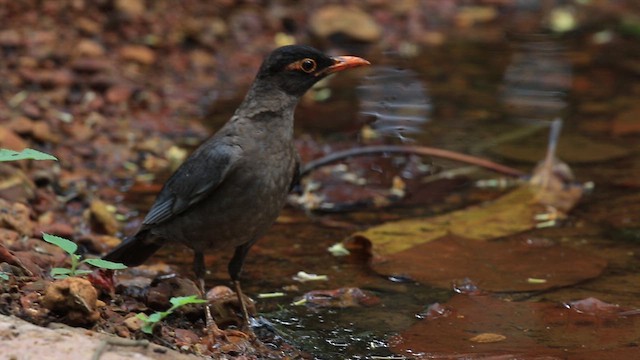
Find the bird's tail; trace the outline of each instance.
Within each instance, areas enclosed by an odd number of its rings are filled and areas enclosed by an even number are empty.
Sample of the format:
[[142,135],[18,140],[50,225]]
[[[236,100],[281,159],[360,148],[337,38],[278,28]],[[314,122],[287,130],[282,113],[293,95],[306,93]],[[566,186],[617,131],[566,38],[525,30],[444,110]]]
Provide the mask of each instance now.
[[148,232],[143,230],[133,236],[126,239],[115,248],[101,258],[102,259],[123,264],[129,266],[137,266],[142,264],[162,246],[162,242],[152,237]]

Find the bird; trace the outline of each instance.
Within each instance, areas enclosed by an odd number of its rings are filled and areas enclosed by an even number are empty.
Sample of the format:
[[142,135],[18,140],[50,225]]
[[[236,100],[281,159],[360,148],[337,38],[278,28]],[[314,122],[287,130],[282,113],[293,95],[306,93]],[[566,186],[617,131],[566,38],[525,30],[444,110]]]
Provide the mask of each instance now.
[[[253,244],[265,234],[275,221],[284,205],[289,192],[297,181],[300,165],[300,159],[294,144],[294,111],[300,99],[315,83],[331,74],[351,68],[369,65],[369,61],[355,56],[330,56],[314,48],[303,45],[290,45],[276,48],[266,57],[244,99],[230,119],[187,158],[166,181],[136,233],[123,241],[102,258],[129,266],[141,265],[167,242],[181,243],[192,249],[194,254],[193,269],[199,284],[200,291],[205,294],[205,272],[204,253],[234,248],[234,253],[228,265],[228,272],[235,288],[244,321],[242,331],[252,333],[240,283],[240,274],[246,257]],[[220,330],[213,320],[209,307],[205,306],[205,320],[208,331],[219,334]]]

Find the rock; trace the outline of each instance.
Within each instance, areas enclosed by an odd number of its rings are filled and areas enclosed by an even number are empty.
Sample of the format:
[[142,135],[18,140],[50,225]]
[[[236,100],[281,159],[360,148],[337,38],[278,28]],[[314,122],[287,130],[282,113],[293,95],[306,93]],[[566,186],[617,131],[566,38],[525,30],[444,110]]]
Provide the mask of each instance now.
[[105,96],[107,102],[114,104],[126,103],[130,98],[133,93],[134,89],[129,86],[116,84],[108,89]]
[[127,15],[131,17],[138,17],[144,14],[146,8],[144,0],[116,0],[114,5],[117,10],[118,11]]
[[74,82],[74,78],[70,71],[63,69],[56,70],[52,69],[24,69],[19,73],[26,82],[40,85],[47,88],[58,87],[65,87],[70,85]]
[[85,234],[78,238],[77,239],[77,243],[82,245],[86,247],[90,252],[99,254],[104,253],[118,245],[121,241],[120,239],[114,236],[110,235]]
[[0,227],[0,245],[5,245],[10,247],[12,244],[19,240],[20,236],[20,234],[16,231]]
[[[199,294],[199,289],[193,281],[188,279],[175,276],[168,279],[163,279],[158,281],[154,281],[149,288],[147,296],[147,305],[151,308],[165,310],[171,306],[170,299],[174,297],[190,296],[194,294]],[[178,311],[189,314],[201,313],[202,309],[201,304],[191,304],[179,308]]]
[[380,303],[380,299],[376,296],[357,288],[341,288],[334,290],[317,290],[306,293],[303,297],[306,301],[306,305],[317,307],[342,308],[365,306],[373,306]]
[[98,226],[102,228],[106,234],[115,235],[119,229],[120,225],[113,212],[109,210],[109,206],[105,203],[98,199],[91,200],[90,209],[91,218],[96,222]]
[[156,60],[156,55],[154,51],[148,47],[139,45],[126,45],[121,47],[119,53],[121,58],[125,60],[130,61],[137,62],[144,65],[148,65],[153,64]]
[[26,141],[24,140],[18,135],[13,131],[9,129],[4,127],[0,127],[0,147],[3,148],[18,151],[25,149],[27,145]]
[[139,331],[143,325],[143,321],[136,316],[135,315],[129,317],[124,320],[124,323],[127,328],[132,331]]
[[88,57],[92,58],[104,56],[105,50],[103,46],[99,43],[93,40],[86,39],[82,39],[76,44],[75,51],[75,55],[81,57]]
[[180,347],[185,346],[189,347],[196,344],[200,341],[200,337],[192,331],[187,329],[180,329],[178,328],[174,330],[175,337],[174,338],[177,346]]
[[33,182],[20,168],[6,164],[0,163],[0,198],[10,202],[29,203],[29,201],[34,199],[36,188]]
[[[91,332],[84,329],[77,329],[57,324],[56,329],[37,326],[15,317],[0,315],[0,350],[2,359],[22,359],[27,358],[52,360],[85,359],[97,358],[113,360],[124,360],[128,359],[145,360],[191,360],[202,359],[193,355],[182,354],[176,351],[154,344],[134,346],[136,340],[130,340],[95,332]],[[104,354],[100,357],[97,352],[99,348],[104,348]],[[131,346],[122,346],[112,345],[126,342]],[[112,344],[105,349],[104,344]]]
[[31,236],[33,233],[34,225],[30,218],[30,208],[21,203],[10,203],[4,199],[0,199],[0,227],[3,227],[14,230],[23,235]]
[[[206,298],[209,304],[212,315],[216,323],[221,326],[227,326],[233,324],[239,326],[244,320],[238,315],[240,312],[240,306],[236,293],[226,286],[217,286],[207,291]],[[246,295],[242,298],[249,314],[256,314],[255,302]]]
[[95,73],[107,70],[110,66],[109,60],[102,58],[81,58],[76,60],[71,63],[71,67],[74,71],[78,72],[91,73]]
[[54,281],[46,289],[42,302],[43,306],[53,312],[61,315],[65,317],[71,325],[89,325],[94,323],[100,318],[100,314],[97,310],[97,291],[88,280],[82,278],[72,277]]
[[51,127],[49,123],[44,121],[35,122],[32,130],[32,134],[34,138],[43,142],[47,142],[57,144],[60,142],[60,136],[56,132],[52,131]]
[[75,20],[75,24],[77,29],[86,34],[90,35],[94,35],[98,34],[101,30],[101,25],[97,22],[85,17],[82,17]]
[[337,5],[329,5],[321,8],[313,14],[309,22],[310,29],[313,34],[321,38],[326,39],[333,35],[339,34],[343,34],[355,40],[366,42],[374,42],[380,39],[382,32],[381,28],[370,15],[357,8]]
[[18,134],[27,134],[31,133],[34,125],[34,121],[24,116],[20,116],[10,120],[6,127],[11,130]]
[[22,37],[18,31],[13,29],[9,29],[0,31],[0,46],[7,47],[18,47],[24,44]]

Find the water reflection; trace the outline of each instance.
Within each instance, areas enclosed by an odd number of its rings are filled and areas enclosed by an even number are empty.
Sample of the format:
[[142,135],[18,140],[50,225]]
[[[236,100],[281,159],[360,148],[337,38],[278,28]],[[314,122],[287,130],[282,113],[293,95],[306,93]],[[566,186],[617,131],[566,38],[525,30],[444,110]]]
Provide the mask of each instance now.
[[518,42],[510,64],[505,71],[501,100],[505,107],[506,115],[513,120],[550,120],[563,115],[567,107],[567,94],[571,86],[572,74],[572,69],[567,57],[566,50],[563,45],[545,36],[539,35],[533,35]]
[[406,135],[422,132],[422,127],[430,118],[432,106],[426,89],[414,71],[406,69],[398,69],[387,66],[377,66],[370,69],[370,75],[364,78],[357,92],[360,102],[361,109],[359,115],[379,135],[396,137],[405,142],[410,140]]

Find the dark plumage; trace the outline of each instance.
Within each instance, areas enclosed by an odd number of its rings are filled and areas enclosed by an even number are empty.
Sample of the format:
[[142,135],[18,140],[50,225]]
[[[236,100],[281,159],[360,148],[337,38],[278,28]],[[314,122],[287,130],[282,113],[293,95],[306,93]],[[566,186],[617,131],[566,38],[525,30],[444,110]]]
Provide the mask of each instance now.
[[[298,168],[298,157],[293,141],[293,114],[299,99],[313,84],[329,74],[349,68],[369,64],[366,60],[355,57],[330,57],[313,48],[304,46],[286,46],[277,49],[264,61],[247,95],[231,119],[189,157],[166,182],[138,232],[107,254],[104,259],[132,266],[140,265],[167,241],[180,242],[193,249],[195,254],[194,269],[204,291],[204,251],[214,251],[229,247],[235,247],[235,253],[229,264],[229,272],[240,298],[241,292],[238,280],[242,265],[249,249],[271,226],[279,214]],[[247,314],[244,308],[245,323]],[[207,311],[207,320],[211,321]]]

